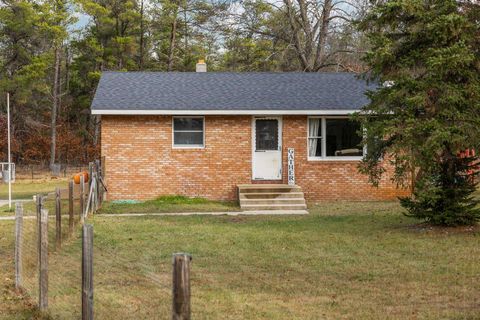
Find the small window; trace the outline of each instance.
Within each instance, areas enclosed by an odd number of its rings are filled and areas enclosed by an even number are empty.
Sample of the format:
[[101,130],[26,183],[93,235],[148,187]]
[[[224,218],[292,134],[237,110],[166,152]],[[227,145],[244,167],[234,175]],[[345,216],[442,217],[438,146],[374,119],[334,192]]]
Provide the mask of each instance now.
[[204,117],[173,117],[173,146],[181,148],[191,148],[204,147]]
[[362,137],[359,133],[361,129],[360,123],[351,120],[347,118],[337,118],[311,117],[308,120],[308,157],[311,159],[330,159],[335,158],[342,159],[360,159],[364,154],[364,150],[362,144]]

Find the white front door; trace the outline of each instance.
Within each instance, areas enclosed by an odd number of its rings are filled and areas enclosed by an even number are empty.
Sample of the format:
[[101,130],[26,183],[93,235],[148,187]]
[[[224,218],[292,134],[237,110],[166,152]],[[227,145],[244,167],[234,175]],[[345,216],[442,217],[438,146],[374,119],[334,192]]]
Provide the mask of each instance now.
[[253,179],[260,180],[280,180],[282,177],[282,117],[253,117],[253,124],[252,140],[253,150],[253,161],[252,165],[253,173]]

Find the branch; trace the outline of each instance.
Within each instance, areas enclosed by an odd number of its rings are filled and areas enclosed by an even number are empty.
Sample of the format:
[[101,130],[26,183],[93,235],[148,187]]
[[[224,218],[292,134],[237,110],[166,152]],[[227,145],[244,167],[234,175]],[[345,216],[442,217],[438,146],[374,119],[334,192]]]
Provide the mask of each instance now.
[[325,63],[327,64],[323,64],[315,68],[315,72],[317,72],[324,68],[332,66],[337,66],[341,68],[345,71],[351,72],[355,72],[356,71],[342,64],[338,63]]
[[331,21],[335,19],[339,19],[343,20],[347,22],[352,22],[353,20],[341,15],[334,15],[336,16],[332,16],[327,19],[330,21]]

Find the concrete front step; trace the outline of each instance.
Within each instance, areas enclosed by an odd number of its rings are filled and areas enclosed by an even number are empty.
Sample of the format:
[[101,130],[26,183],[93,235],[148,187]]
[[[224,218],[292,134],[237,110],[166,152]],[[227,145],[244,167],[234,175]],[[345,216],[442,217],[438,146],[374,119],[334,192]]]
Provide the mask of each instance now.
[[274,199],[293,198],[299,198],[304,199],[304,195],[303,192],[267,192],[263,193],[262,192],[258,193],[239,193],[240,199]]
[[305,204],[266,204],[262,205],[254,204],[243,204],[241,207],[242,210],[250,211],[253,210],[306,210],[306,207],[307,208]]
[[305,201],[304,198],[278,198],[274,199],[242,199],[241,201],[242,205],[260,205],[279,204],[285,205],[296,204],[301,204],[305,205]]
[[241,209],[246,211],[259,210],[305,210],[307,207],[304,198],[304,194],[299,186],[295,186],[276,184],[253,184],[249,185],[238,185],[239,199]]
[[268,184],[263,185],[259,184],[261,185],[240,185],[238,186],[239,192],[239,194],[248,193],[275,193],[296,192],[301,192],[301,188],[297,186],[281,185],[266,185]]

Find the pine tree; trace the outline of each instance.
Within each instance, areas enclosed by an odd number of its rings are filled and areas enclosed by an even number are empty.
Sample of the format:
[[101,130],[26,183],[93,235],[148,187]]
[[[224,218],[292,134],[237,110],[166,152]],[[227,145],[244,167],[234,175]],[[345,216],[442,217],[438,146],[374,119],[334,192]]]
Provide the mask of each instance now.
[[[43,10],[41,5],[35,2],[25,1],[2,0],[0,4],[0,97],[1,95],[0,106],[4,107],[5,93],[10,92],[12,127],[12,136],[14,140],[21,142],[28,140],[32,125],[37,123],[38,116],[43,113],[43,101],[48,94],[49,87],[47,81],[49,55],[46,52],[46,46],[44,34],[45,28],[43,21]],[[14,148],[13,161],[18,162],[27,157],[26,145],[22,143],[17,143]],[[1,139],[0,146],[6,146],[5,140]]]
[[454,155],[449,161],[445,161],[438,164],[438,166],[430,168],[429,172],[423,172],[423,177],[417,180],[417,187],[414,193],[415,198],[400,198],[401,204],[408,209],[407,215],[425,220],[436,225],[470,225],[480,218],[480,209],[477,207],[480,201],[472,196],[476,189],[477,183],[475,182],[477,166],[474,164],[479,158],[474,156],[464,157]]
[[46,51],[51,54],[52,75],[49,80],[51,96],[50,135],[50,167],[52,170],[56,160],[57,138],[57,119],[61,94],[60,90],[61,84],[60,76],[61,72],[62,48],[68,36],[67,27],[73,22],[68,10],[68,3],[64,0],[50,0],[42,3],[43,12],[42,16],[43,28],[43,33],[48,42],[47,46],[50,48]]
[[478,48],[479,25],[467,16],[460,3],[454,0],[390,0],[373,6],[372,10],[360,24],[360,30],[366,32],[372,48],[366,55],[365,60],[371,68],[371,78],[384,86],[369,95],[372,102],[361,111],[363,124],[366,130],[367,155],[360,167],[361,171],[369,175],[372,182],[377,185],[388,163],[392,163],[395,169],[394,181],[406,185],[411,178],[412,196],[402,199],[401,203],[408,210],[408,214],[435,224],[448,225],[471,224],[480,219],[480,212],[472,195],[475,190],[475,169],[472,165],[479,159],[475,156],[461,158],[465,150],[480,149],[480,58]]

